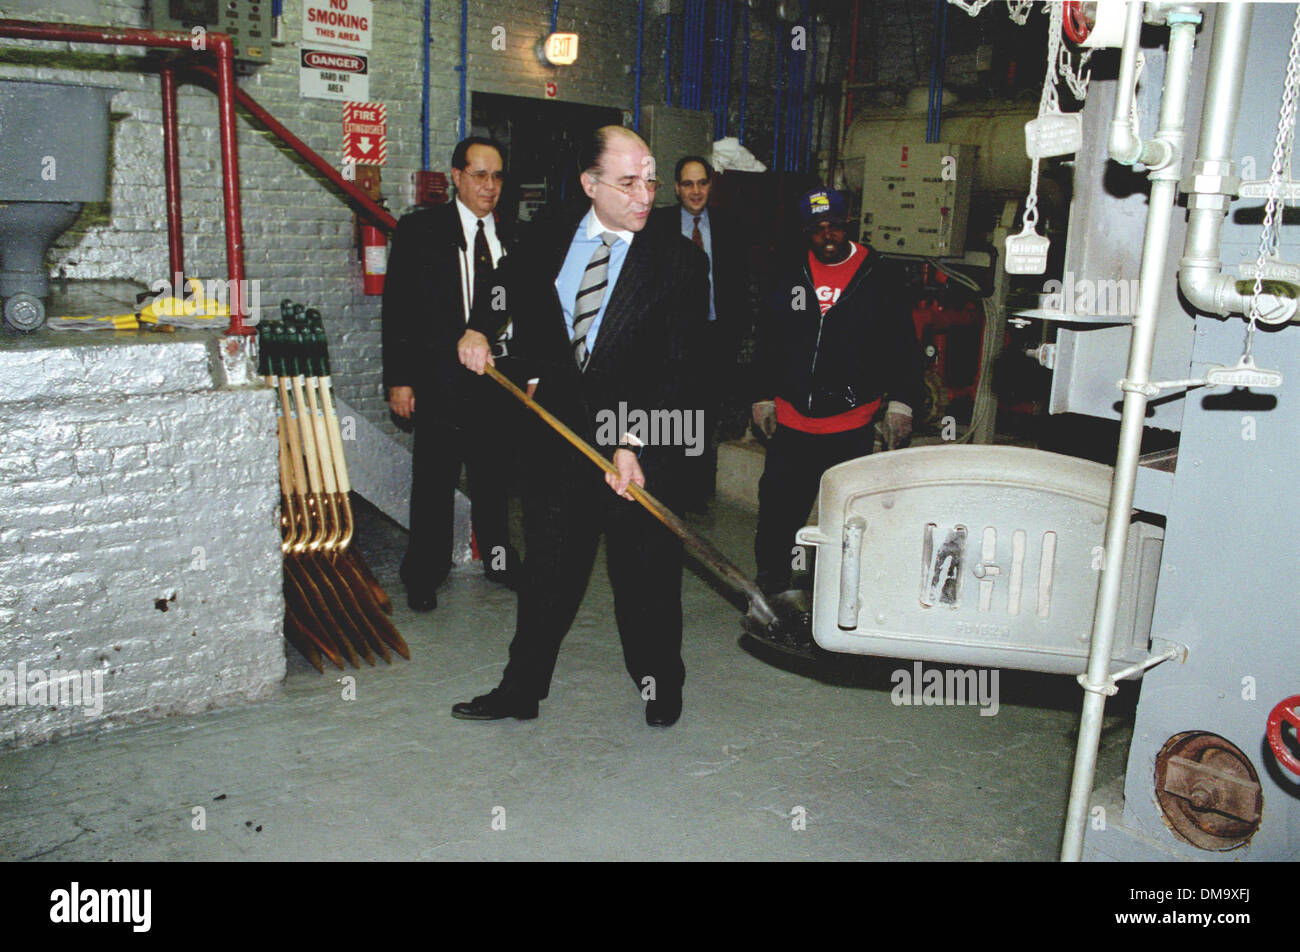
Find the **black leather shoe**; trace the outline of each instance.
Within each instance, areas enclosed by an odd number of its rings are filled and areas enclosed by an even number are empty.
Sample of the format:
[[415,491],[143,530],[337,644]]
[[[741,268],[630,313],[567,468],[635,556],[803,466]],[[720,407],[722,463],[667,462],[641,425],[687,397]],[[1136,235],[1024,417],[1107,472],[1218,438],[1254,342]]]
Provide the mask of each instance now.
[[417,612],[427,612],[437,608],[437,599],[434,591],[408,590],[407,597],[408,607]]
[[680,693],[673,694],[647,701],[645,716],[647,725],[666,727],[674,725],[680,718],[682,711],[682,697]]
[[454,705],[451,712],[452,716],[460,719],[479,720],[495,720],[511,717],[521,720],[537,718],[538,712],[538,700],[502,692],[497,688],[489,693],[475,698],[469,702],[461,702]]

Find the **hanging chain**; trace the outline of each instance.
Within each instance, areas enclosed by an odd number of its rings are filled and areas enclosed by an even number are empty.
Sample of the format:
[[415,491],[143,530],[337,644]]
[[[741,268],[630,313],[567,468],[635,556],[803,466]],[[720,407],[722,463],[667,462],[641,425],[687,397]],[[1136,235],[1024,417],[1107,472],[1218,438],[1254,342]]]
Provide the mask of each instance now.
[[1059,111],[1059,94],[1057,88],[1057,66],[1062,47],[1061,39],[1064,13],[1063,1],[1055,0],[1049,6],[1049,17],[1047,55],[1044,83],[1038,114],[1040,118],[1049,110],[1055,112]]
[[[1061,29],[1063,22],[1063,4],[1059,2],[1050,4],[1050,18],[1048,36],[1047,65],[1038,113],[1039,118],[1052,112],[1059,112],[1059,97],[1056,85],[1057,79],[1056,64],[1061,44]],[[1040,159],[1036,156],[1032,161],[1029,191],[1026,197],[1023,219],[1023,227],[1025,231],[1035,231],[1038,220],[1037,197],[1040,163]]]
[[[1007,4],[1009,17],[1018,25],[1024,26],[1033,8],[1033,0],[1006,0]],[[958,7],[972,17],[976,16],[993,0],[946,0],[950,5]]]
[[1080,53],[1077,71],[1073,64],[1073,60],[1070,50],[1062,43],[1059,59],[1059,72],[1077,100],[1085,100],[1091,73],[1089,65],[1093,50],[1085,49]]
[[1292,36],[1269,182],[1269,192],[1262,228],[1246,336],[1244,358],[1250,358],[1256,326],[1259,316],[1259,300],[1263,290],[1263,271],[1266,259],[1276,257],[1278,241],[1277,227],[1280,223],[1281,183],[1284,169],[1290,179],[1290,162],[1294,141],[1297,107],[1297,91],[1300,86],[1300,6],[1298,6]]

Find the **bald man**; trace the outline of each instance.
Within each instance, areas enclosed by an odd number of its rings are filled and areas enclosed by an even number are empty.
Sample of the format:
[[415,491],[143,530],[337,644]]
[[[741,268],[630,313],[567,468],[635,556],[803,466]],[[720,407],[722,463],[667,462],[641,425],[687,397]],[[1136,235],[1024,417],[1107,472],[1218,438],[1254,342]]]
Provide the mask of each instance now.
[[[515,634],[501,684],[489,693],[453,706],[453,716],[465,719],[533,718],[548,692],[560,645],[581,606],[602,531],[606,539],[615,615],[628,674],[645,704],[648,725],[671,726],[681,715],[684,674],[681,653],[681,543],[631,498],[626,488],[636,482],[672,506],[682,495],[683,462],[690,447],[664,433],[614,432],[611,422],[664,411],[686,413],[696,347],[693,337],[708,315],[708,258],[685,237],[668,229],[645,229],[658,185],[654,160],[643,140],[623,127],[609,126],[595,130],[581,152],[581,185],[588,201],[550,225],[540,227],[499,272],[515,333],[513,351],[537,382],[535,399],[612,460],[618,475],[605,475],[542,423],[532,427],[525,443],[525,557]],[[479,373],[490,358],[486,331],[498,317],[476,310],[459,348],[462,364]]]

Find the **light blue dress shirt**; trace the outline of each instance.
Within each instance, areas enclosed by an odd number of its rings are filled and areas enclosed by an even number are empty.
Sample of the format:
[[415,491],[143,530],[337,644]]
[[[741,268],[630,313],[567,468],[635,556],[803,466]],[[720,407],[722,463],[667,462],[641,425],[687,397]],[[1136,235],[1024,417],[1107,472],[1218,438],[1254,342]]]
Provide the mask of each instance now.
[[601,244],[600,234],[604,231],[612,231],[621,238],[611,245],[607,273],[607,284],[600,308],[588,331],[586,339],[588,352],[594,353],[597,336],[623,264],[627,256],[634,233],[604,228],[591,209],[580,222],[555,282],[555,286],[562,308],[567,331],[572,338],[576,300],[582,277],[595,251]]
[[[703,249],[709,259],[709,311],[708,320],[712,321],[716,320],[715,301],[713,291],[713,274],[711,233],[710,220],[707,207],[701,211],[699,226],[703,243]],[[689,239],[692,235],[694,230],[694,216],[684,207],[680,206],[682,234]]]

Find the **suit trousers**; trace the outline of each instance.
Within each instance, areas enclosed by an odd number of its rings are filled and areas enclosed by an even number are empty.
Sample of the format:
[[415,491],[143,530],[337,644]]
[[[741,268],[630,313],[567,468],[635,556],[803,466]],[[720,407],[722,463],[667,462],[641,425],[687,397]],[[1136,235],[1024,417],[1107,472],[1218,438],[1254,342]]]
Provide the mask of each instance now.
[[466,472],[471,503],[471,521],[482,559],[488,564],[497,545],[510,552],[508,525],[508,488],[514,461],[513,449],[517,408],[507,401],[512,399],[489,380],[466,380],[465,392],[452,411],[416,422],[410,514],[410,540],[400,574],[407,585],[432,588],[443,582],[453,563],[455,493],[463,464]]
[[547,697],[560,645],[573,623],[590,579],[602,531],[606,539],[608,571],[614,594],[614,609],[627,671],[640,692],[645,687],[644,678],[653,676],[656,698],[680,691],[686,673],[681,658],[682,622],[681,584],[683,557],[681,542],[639,504],[616,496],[590,464],[575,453],[558,471],[530,481],[524,492],[526,558],[519,595],[517,626],[500,688],[538,699]]
[[812,434],[781,426],[768,443],[765,466],[759,485],[759,513],[755,547],[759,586],[768,594],[790,589],[796,532],[803,527],[818,493],[822,474],[830,467],[872,453],[875,427],[867,426],[832,434]]

